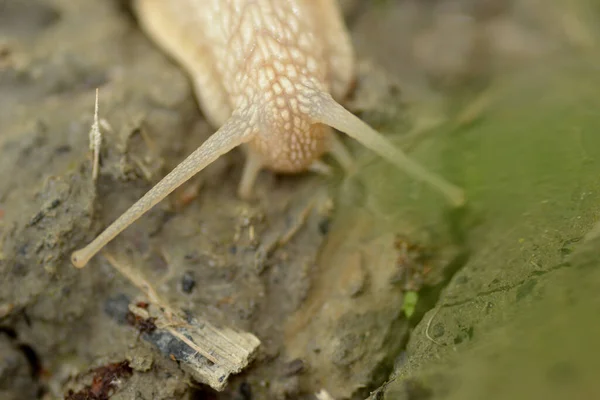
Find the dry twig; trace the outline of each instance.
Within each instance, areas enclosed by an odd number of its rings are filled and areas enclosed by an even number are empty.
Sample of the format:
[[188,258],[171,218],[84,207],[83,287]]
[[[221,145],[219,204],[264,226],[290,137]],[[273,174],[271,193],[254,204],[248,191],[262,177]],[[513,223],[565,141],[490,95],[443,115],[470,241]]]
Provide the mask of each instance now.
[[143,319],[149,316],[154,319],[157,330],[146,337],[164,353],[178,361],[183,369],[187,371],[197,380],[210,386],[216,390],[223,390],[230,375],[237,373],[247,366],[253,357],[260,343],[259,339],[250,333],[238,331],[225,327],[216,327],[206,320],[182,315],[171,307],[162,299],[154,288],[140,273],[129,266],[116,260],[112,255],[104,253],[105,257],[111,265],[145,294],[149,302],[154,308],[149,309],[150,315],[143,315]]

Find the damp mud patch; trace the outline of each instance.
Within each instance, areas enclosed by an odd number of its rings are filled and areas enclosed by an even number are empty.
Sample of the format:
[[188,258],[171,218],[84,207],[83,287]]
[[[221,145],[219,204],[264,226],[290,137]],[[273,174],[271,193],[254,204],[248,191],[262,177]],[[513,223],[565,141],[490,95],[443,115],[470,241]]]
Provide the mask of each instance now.
[[[421,399],[438,395],[438,389],[422,376],[393,380],[454,346],[465,348],[486,336],[485,313],[501,315],[513,305],[528,308],[548,291],[549,282],[577,269],[564,267],[596,214],[597,184],[585,172],[597,167],[596,140],[587,127],[565,120],[565,108],[542,108],[558,98],[580,105],[573,88],[587,92],[589,104],[595,104],[593,85],[560,80],[560,88],[573,96],[564,98],[546,75],[517,115],[499,110],[493,132],[485,133],[484,124],[464,133],[446,125],[413,141],[401,134],[411,129],[413,100],[426,92],[424,104],[433,101],[433,115],[414,125],[427,128],[440,122],[440,103],[427,82],[440,71],[411,63],[415,25],[430,17],[407,2],[343,2],[360,59],[357,83],[348,107],[402,146],[410,143],[416,157],[429,168],[466,187],[472,206],[452,214],[438,197],[349,142],[360,163],[357,176],[324,178],[310,174],[284,178],[265,172],[259,176],[255,201],[243,202],[235,194],[242,171],[243,154],[236,150],[218,160],[130,227],[105,249],[108,255],[125,262],[153,286],[141,291],[101,253],[82,271],[71,266],[69,254],[94,237],[214,131],[197,108],[187,76],[141,33],[121,1],[11,0],[0,6],[0,397],[10,399],[104,397],[115,399],[314,399],[316,393],[361,400],[387,380],[390,392],[399,381]],[[195,319],[253,334],[261,342],[253,361],[218,392],[203,385],[181,366],[181,347],[165,345],[159,322],[151,312],[155,293],[185,321]],[[544,369],[549,379],[577,382],[586,366],[559,353]],[[89,137],[96,87],[99,91],[99,125],[103,136],[98,180],[93,181]],[[529,103],[547,110],[534,126],[527,123]],[[576,119],[594,118],[593,108],[577,107]],[[590,73],[576,63],[562,66],[574,75]],[[421,91],[406,83],[416,77],[428,89]],[[417,305],[406,306],[407,290]],[[438,311],[428,311],[441,294]],[[467,65],[468,73],[488,75]],[[479,26],[456,31],[478,33]],[[183,357],[201,358],[187,349]],[[419,257],[421,247],[432,257]],[[490,260],[503,260],[497,269]]]

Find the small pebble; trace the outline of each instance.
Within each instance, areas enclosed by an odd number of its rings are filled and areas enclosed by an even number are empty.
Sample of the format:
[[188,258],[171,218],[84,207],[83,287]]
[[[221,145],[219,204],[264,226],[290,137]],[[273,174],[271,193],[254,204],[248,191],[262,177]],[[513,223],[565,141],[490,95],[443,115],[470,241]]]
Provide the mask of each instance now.
[[190,294],[193,290],[196,284],[196,282],[192,272],[190,271],[186,271],[183,275],[181,281],[181,283],[182,291],[187,294]]
[[295,359],[285,364],[282,370],[282,375],[285,376],[291,376],[296,375],[300,373],[304,370],[305,365],[302,359]]

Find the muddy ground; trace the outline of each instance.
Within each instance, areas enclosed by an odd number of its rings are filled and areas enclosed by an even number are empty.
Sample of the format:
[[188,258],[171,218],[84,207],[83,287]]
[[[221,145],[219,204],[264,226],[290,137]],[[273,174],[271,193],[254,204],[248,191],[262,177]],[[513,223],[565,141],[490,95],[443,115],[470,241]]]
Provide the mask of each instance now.
[[[600,213],[600,135],[597,65],[597,7],[582,1],[566,6],[546,1],[341,1],[360,61],[357,88],[347,106],[431,168],[464,187],[470,202],[465,209],[453,210],[434,193],[407,178],[348,140],[361,168],[357,175],[278,177],[264,171],[257,182],[257,199],[246,203],[235,196],[244,156],[236,150],[216,162],[134,224],[81,271],[67,260],[71,252],[89,241],[213,132],[195,103],[186,75],[140,32],[124,1],[4,0],[0,6],[0,398],[145,399],[312,399],[323,389],[334,399],[597,398],[600,390],[594,377],[600,373],[598,307],[598,238],[591,233]],[[138,271],[171,307],[215,324],[253,333],[262,342],[254,359],[220,394],[197,382],[174,357],[160,352],[148,339],[148,326],[127,315],[127,304],[142,304],[149,299],[111,265],[109,257]],[[93,121],[94,89],[99,88],[103,138],[99,178],[94,183],[88,134]]]

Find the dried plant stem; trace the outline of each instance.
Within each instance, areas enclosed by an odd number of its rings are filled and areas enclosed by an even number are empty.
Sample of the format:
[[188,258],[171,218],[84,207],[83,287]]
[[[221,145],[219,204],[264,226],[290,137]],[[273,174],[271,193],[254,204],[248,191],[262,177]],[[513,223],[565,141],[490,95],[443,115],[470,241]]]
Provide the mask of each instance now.
[[92,178],[94,182],[97,180],[99,169],[99,162],[100,152],[102,140],[102,136],[99,125],[98,111],[99,93],[98,88],[96,88],[95,102],[94,121],[91,128],[89,135],[90,149],[93,153]]

